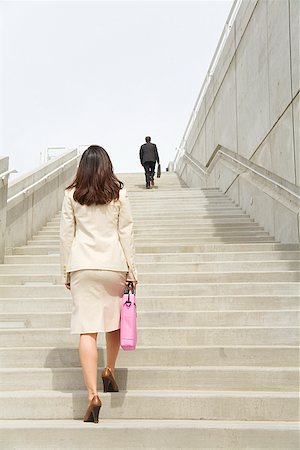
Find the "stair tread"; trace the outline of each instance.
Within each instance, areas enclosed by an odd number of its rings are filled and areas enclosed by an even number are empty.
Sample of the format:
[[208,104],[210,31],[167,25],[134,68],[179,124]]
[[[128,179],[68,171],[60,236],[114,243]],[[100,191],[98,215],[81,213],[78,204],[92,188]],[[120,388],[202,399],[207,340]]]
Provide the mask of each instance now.
[[[104,428],[114,428],[125,427],[129,429],[141,428],[147,430],[150,428],[158,429],[163,428],[196,428],[203,429],[207,428],[216,429],[256,429],[279,430],[277,429],[299,430],[299,423],[294,421],[250,421],[210,420],[164,419],[157,420],[155,419],[101,419],[101,427],[99,427],[99,431]],[[1,429],[18,429],[35,428],[40,429],[49,428],[57,429],[62,428],[79,429],[95,429],[95,424],[86,422],[81,419],[53,419],[49,420],[45,419],[33,419],[29,420],[23,419],[2,419],[0,422]]]
[[[299,399],[299,391],[256,391],[236,390],[232,391],[214,390],[205,391],[197,390],[150,390],[121,390],[115,393],[101,393],[101,396],[106,396],[104,397],[127,395],[134,397],[168,397],[170,398],[175,397],[191,398],[196,397],[200,398],[211,397],[241,397],[254,398],[259,397],[294,398]],[[42,397],[87,397],[86,390],[70,390],[64,389],[63,391],[49,390],[22,390],[0,391],[0,397],[4,398],[19,397],[31,397],[35,398]]]
[[[243,371],[250,371],[254,372],[265,371],[273,372],[280,371],[284,371],[288,372],[299,371],[299,366],[283,366],[285,367],[277,366],[224,366],[218,365],[216,366],[149,366],[145,367],[139,366],[131,366],[127,368],[119,367],[116,368],[116,371],[124,370],[133,371],[135,370],[148,372],[152,370],[163,371],[169,370],[175,372],[179,370],[188,372],[195,371],[206,371],[210,370],[224,371],[228,371],[228,372],[236,370]],[[66,366],[62,367],[56,367],[52,368],[48,367],[34,367],[28,368],[24,367],[16,368],[10,368],[4,367],[0,368],[0,372],[36,372],[36,371],[40,372],[63,371],[67,370],[74,371],[81,371],[81,367]],[[103,366],[99,366],[98,369],[100,370]]]

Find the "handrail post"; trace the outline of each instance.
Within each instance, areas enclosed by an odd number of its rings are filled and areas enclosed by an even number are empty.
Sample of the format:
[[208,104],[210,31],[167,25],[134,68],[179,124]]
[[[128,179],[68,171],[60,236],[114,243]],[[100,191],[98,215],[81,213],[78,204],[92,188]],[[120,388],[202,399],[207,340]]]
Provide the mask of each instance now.
[[0,156],[0,174],[4,174],[0,178],[0,261],[1,265],[4,261],[5,251],[5,245],[6,223],[7,205],[8,183],[8,178],[9,174],[8,172],[9,162],[9,158],[7,157]]

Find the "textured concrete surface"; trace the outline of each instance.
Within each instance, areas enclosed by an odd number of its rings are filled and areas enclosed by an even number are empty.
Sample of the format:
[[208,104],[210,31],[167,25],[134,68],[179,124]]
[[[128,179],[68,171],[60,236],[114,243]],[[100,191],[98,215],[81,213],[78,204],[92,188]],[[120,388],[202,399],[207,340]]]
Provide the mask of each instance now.
[[[205,167],[219,144],[267,169],[273,177],[278,177],[295,187],[300,186],[299,94],[299,16],[300,4],[298,1],[278,0],[243,0],[220,56],[186,143],[184,151]],[[177,164],[176,171],[187,185],[194,187],[220,187],[222,191],[230,193],[235,201],[242,206],[245,211],[253,213],[253,217],[278,239],[284,242],[300,242],[300,229],[299,214],[291,210],[276,198],[276,191],[272,196],[253,176],[248,180],[254,185],[251,196],[244,195],[243,169],[237,172],[221,159],[208,176],[204,177],[196,167],[185,158],[181,158]],[[268,207],[257,207],[259,203],[266,203]],[[288,232],[283,231],[288,224],[289,228]],[[256,207],[252,207],[252,200],[256,203]]]
[[52,160],[26,175],[15,180],[9,184],[8,193],[8,200],[13,197],[45,176],[49,174],[49,179],[31,188],[26,195],[22,194],[10,201],[7,206],[7,212],[5,242],[6,252],[9,253],[14,246],[23,245],[56,214],[59,209],[60,209],[65,187],[70,183],[74,176],[77,165],[76,159],[61,171],[51,174],[51,172],[76,155],[77,151],[75,150]]

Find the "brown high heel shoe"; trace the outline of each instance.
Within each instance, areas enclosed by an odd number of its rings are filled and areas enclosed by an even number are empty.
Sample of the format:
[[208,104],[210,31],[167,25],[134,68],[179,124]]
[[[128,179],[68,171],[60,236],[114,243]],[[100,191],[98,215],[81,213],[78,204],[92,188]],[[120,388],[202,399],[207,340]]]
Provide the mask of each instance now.
[[118,392],[119,390],[118,386],[116,382],[112,373],[111,369],[107,367],[103,370],[102,374],[103,386],[104,392]]
[[91,422],[98,423],[98,418],[100,409],[102,405],[102,403],[98,395],[95,395],[90,402],[89,406],[84,416],[83,421],[86,422]]

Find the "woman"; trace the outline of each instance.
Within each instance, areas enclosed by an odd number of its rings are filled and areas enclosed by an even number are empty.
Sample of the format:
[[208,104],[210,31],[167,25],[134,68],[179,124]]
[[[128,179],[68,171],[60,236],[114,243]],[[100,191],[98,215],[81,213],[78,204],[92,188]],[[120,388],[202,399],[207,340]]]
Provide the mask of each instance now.
[[107,365],[102,374],[104,390],[112,392],[119,391],[114,377],[115,365],[120,345],[120,299],[123,295],[124,289],[129,282],[137,285],[137,273],[134,260],[135,256],[132,215],[128,196],[123,183],[115,176],[109,154],[101,147],[92,144],[82,155],[74,181],[66,188],[62,208],[60,227],[60,239],[61,261],[66,288],[71,290],[73,302],[71,318],[71,334],[80,334],[79,353],[85,383],[88,393],[89,405],[83,420],[97,422],[101,403],[97,390],[97,369],[98,363],[97,336],[98,332],[106,332],[106,347]]

